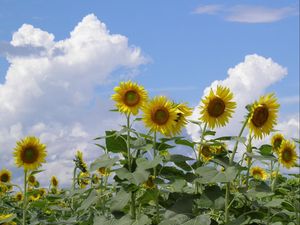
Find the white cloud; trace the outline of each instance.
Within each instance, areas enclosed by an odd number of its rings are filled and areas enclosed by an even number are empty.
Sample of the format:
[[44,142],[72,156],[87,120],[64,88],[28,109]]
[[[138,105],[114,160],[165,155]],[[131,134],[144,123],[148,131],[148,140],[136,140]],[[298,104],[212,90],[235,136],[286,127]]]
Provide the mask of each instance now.
[[[223,85],[229,87],[234,94],[237,105],[233,118],[230,121],[229,125],[224,128],[217,129],[219,135],[237,135],[241,127],[241,122],[244,116],[247,112],[245,108],[246,105],[251,103],[265,92],[266,88],[279,81],[285,76],[287,75],[287,69],[276,63],[271,58],[267,58],[254,54],[245,56],[245,60],[234,67],[229,69],[227,78],[223,80],[219,80],[212,82],[212,84],[204,90],[204,97],[211,88],[215,89],[217,85]],[[194,124],[189,124],[187,127],[187,131],[194,140],[199,140],[199,133],[200,129]],[[198,119],[199,115],[199,107],[201,102],[199,102],[198,106],[195,107],[193,114],[192,119]]]
[[[244,61],[229,69],[227,79],[214,81],[209,87],[207,87],[204,91],[202,98],[208,93],[211,88],[215,89],[217,85],[223,85],[229,87],[235,95],[234,99],[237,103],[237,107],[234,114],[229,123],[226,127],[216,129],[218,138],[219,136],[237,136],[242,126],[242,122],[247,112],[245,108],[246,105],[251,103],[259,97],[260,95],[265,94],[268,87],[284,78],[287,74],[287,69],[276,63],[270,58],[266,58],[255,54],[253,55],[247,55]],[[287,139],[295,138],[299,138],[299,111],[294,115],[280,115],[278,125],[273,129],[275,129],[282,133]],[[200,140],[200,128],[196,125],[189,123],[187,126],[187,132],[195,142]],[[271,137],[270,135],[261,140],[253,140],[253,146],[259,146],[262,144],[270,143]],[[197,120],[199,116],[199,108],[201,101],[194,109],[191,119],[193,120]],[[240,144],[236,158],[240,158],[245,151],[245,147]],[[282,170],[283,173],[296,172],[296,168],[290,171]],[[243,134],[244,137],[248,136],[249,131],[246,129]]]
[[48,170],[39,177],[43,183],[48,182],[50,175],[57,174],[63,184],[70,184],[70,178],[72,171],[74,152],[78,149],[83,150],[87,161],[91,161],[101,153],[97,148],[93,147],[92,139],[96,136],[101,135],[105,129],[114,129],[121,123],[120,116],[108,111],[112,107],[112,102],[98,96],[96,91],[113,79],[119,79],[111,75],[116,71],[121,69],[127,73],[135,73],[140,65],[144,64],[148,61],[143,55],[139,47],[129,46],[127,37],[117,34],[111,34],[104,23],[100,22],[95,15],[91,14],[83,18],[66,39],[55,41],[54,35],[28,24],[22,25],[19,30],[14,33],[9,48],[39,48],[43,50],[40,54],[8,54],[7,59],[10,64],[4,83],[0,85],[0,165],[8,167],[14,170],[15,180],[20,180],[16,176],[21,170],[16,171],[12,157],[12,153],[16,141],[27,135],[35,135],[41,138],[42,142],[47,143],[48,162],[44,167]]
[[292,7],[272,8],[265,7],[259,6],[236,6],[232,8],[231,8],[228,16],[226,16],[226,19],[230,21],[236,22],[247,23],[266,23],[275,22],[283,19],[289,16],[294,15],[297,11],[296,9]]
[[215,14],[219,12],[220,12],[223,7],[224,6],[216,4],[212,4],[210,5],[206,5],[198,6],[194,11],[195,14]]
[[194,9],[194,13],[199,14],[221,15],[225,20],[233,22],[248,23],[269,23],[279,21],[285,18],[290,16],[299,15],[298,7],[293,6],[289,6],[278,8],[269,7],[257,5],[236,5],[232,6],[214,5],[203,5]]

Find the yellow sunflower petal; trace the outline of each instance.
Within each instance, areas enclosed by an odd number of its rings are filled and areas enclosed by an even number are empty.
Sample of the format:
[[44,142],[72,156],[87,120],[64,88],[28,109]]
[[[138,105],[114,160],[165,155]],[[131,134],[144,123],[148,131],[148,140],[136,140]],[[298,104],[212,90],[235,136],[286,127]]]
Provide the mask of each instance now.
[[149,128],[153,131],[162,133],[164,135],[174,134],[174,127],[176,123],[177,115],[176,109],[173,105],[173,103],[164,96],[158,96],[153,98],[150,102],[143,107],[144,117],[143,115],[143,120],[145,124],[145,126]]
[[252,177],[258,180],[265,180],[269,177],[268,176],[266,172],[263,168],[256,166],[254,167],[252,167],[250,171],[251,176],[254,176]]
[[41,141],[37,138],[32,136],[30,136],[20,140],[22,141],[17,142],[17,146],[15,148],[14,154],[15,162],[18,167],[24,167],[25,170],[34,170],[41,166],[41,164],[46,161],[45,160],[47,154],[46,150],[46,146],[43,144],[39,142]]
[[205,97],[202,101],[202,105],[200,107],[200,120],[208,124],[209,127],[213,129],[216,127],[222,127],[226,125],[231,117],[233,112],[236,107],[236,103],[232,101],[233,99],[233,95],[229,88],[221,86],[217,86],[217,88],[215,94],[211,88],[209,95]]
[[283,140],[278,151],[278,159],[281,164],[288,169],[294,166],[297,160],[298,156],[297,156],[295,143],[287,140]]
[[11,180],[12,175],[11,171],[7,170],[8,169],[4,169],[0,171],[0,183],[9,183]]
[[254,136],[255,138],[262,139],[263,136],[270,134],[277,122],[277,120],[279,105],[275,96],[273,93],[263,96],[261,96],[259,100],[254,103],[251,108],[251,112],[250,116],[248,120],[248,126],[250,130],[250,131]]
[[139,109],[147,102],[148,96],[147,92],[144,88],[143,86],[138,85],[138,84],[131,81],[126,81],[128,82],[120,82],[119,86],[118,86],[114,88],[115,94],[114,94],[110,97],[116,102],[116,106],[120,112],[127,114],[131,114],[135,115],[138,114]]

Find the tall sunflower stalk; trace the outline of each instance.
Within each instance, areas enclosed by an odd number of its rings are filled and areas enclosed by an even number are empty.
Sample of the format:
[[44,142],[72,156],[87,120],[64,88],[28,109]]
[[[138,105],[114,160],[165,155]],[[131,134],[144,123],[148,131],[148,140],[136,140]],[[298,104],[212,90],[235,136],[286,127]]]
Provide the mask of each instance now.
[[[137,115],[140,108],[147,102],[148,96],[147,91],[141,86],[136,83],[131,81],[125,82],[120,82],[119,86],[114,88],[115,93],[110,97],[116,102],[116,106],[119,112],[126,114],[127,139],[127,152],[128,168],[131,173],[132,171],[132,161],[133,163],[130,147],[130,128],[131,130],[130,121],[130,115]],[[131,215],[132,219],[136,219],[136,213],[135,192],[131,190],[131,203],[130,207]]]
[[19,141],[18,141],[14,152],[15,164],[19,167],[23,167],[24,169],[24,193],[23,206],[22,211],[23,209],[22,225],[26,225],[27,200],[27,176],[28,171],[33,171],[40,167],[45,160],[47,154],[46,149],[46,145],[42,144],[39,139],[33,136],[29,136]]

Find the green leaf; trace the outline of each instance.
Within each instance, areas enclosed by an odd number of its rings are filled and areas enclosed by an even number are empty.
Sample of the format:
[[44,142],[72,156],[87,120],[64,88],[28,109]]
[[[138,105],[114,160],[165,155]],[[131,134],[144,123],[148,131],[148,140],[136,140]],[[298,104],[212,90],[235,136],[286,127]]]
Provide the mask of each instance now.
[[146,181],[148,178],[150,174],[148,171],[141,169],[137,169],[134,173],[130,173],[126,168],[122,168],[115,170],[116,174],[119,178],[123,180],[125,179],[129,181],[131,183],[138,185]]
[[87,198],[82,202],[80,206],[77,210],[77,211],[84,210],[88,209],[88,208],[98,200],[97,196],[97,192],[96,191],[92,189],[92,190],[89,194]]
[[130,193],[125,192],[124,190],[120,190],[116,195],[116,196],[113,197],[111,203],[111,208],[110,206],[111,211],[122,211],[125,206],[126,206],[130,199]]
[[195,159],[182,155],[178,154],[173,154],[175,155],[170,155],[169,159],[168,157],[167,159],[172,162],[183,162],[193,160]]
[[195,143],[192,142],[185,139],[175,139],[175,143],[181,145],[187,146],[191,148],[194,148],[195,144]]
[[148,159],[144,158],[139,158],[136,160],[137,166],[138,168],[146,170],[146,169],[150,169],[155,167],[162,162],[163,158],[162,157],[158,155],[159,156],[156,156],[153,160],[149,161]]
[[109,168],[110,168],[118,161],[118,157],[110,158],[108,154],[104,154],[99,158],[95,160],[95,161],[91,163],[90,168],[90,170],[91,172],[96,170],[102,167]]
[[272,199],[272,200],[268,202],[263,206],[268,207],[281,207],[281,203],[285,200],[283,199]]
[[15,218],[17,217],[15,216],[17,215],[13,214],[8,218],[0,220],[0,223],[10,222],[11,221]]
[[122,153],[127,154],[127,145],[126,141],[125,141],[127,137],[125,135],[121,135],[117,136],[118,133],[115,131],[106,131],[106,136],[105,140],[107,151],[115,153]]
[[208,215],[203,214],[205,215],[200,215],[195,218],[192,219],[182,224],[183,225],[209,225],[211,224],[210,216]]
[[272,156],[272,146],[270,145],[265,144],[263,145],[259,148],[259,150],[261,155],[266,156]]

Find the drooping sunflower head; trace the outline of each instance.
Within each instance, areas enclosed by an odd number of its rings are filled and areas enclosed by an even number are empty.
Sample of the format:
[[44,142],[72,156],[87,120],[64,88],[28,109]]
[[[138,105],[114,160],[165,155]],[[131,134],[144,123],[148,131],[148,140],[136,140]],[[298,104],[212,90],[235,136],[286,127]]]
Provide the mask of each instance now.
[[98,170],[98,171],[101,177],[102,176],[109,176],[110,174],[110,169],[105,167],[100,167]]
[[90,180],[90,176],[88,172],[84,173],[85,172],[80,172],[78,176],[78,185],[81,186],[79,187],[83,189],[84,188],[89,184]]
[[146,127],[151,128],[149,129],[153,131],[162,133],[164,135],[169,135],[173,133],[174,131],[174,127],[176,123],[177,116],[176,109],[171,101],[166,98],[168,97],[162,96],[156,96],[149,102],[143,108],[144,115],[143,118]]
[[295,143],[288,140],[283,140],[278,151],[278,159],[281,164],[288,169],[294,166],[296,162],[298,157],[296,151],[296,147]]
[[78,150],[75,156],[75,157],[74,161],[77,167],[78,168],[83,172],[87,172],[88,168],[87,170],[87,165],[83,159],[83,154],[82,152]]
[[268,176],[266,172],[263,168],[256,166],[255,166],[251,168],[250,172],[251,176],[254,176],[252,177],[258,180],[266,180]]
[[40,188],[39,191],[39,195],[40,193],[41,198],[46,196],[47,192],[48,191],[44,188]]
[[177,117],[176,118],[173,127],[170,132],[173,132],[165,134],[168,136],[172,136],[179,135],[181,132],[182,128],[186,126],[187,122],[188,124],[187,117],[188,117],[192,115],[192,109],[188,107],[188,105],[184,103],[180,103],[180,104],[173,103],[173,107],[175,108]]
[[147,189],[154,189],[156,186],[154,182],[155,178],[154,176],[150,175],[147,180],[147,181],[143,183],[143,187]]
[[277,116],[279,108],[279,105],[275,96],[274,93],[272,93],[259,97],[261,98],[252,105],[250,115],[248,121],[248,125],[250,130],[253,134],[255,138],[262,139],[263,136],[270,134],[277,122]]
[[273,134],[271,141],[272,148],[275,153],[278,153],[278,151],[280,148],[281,144],[284,139],[284,136],[282,134],[278,133],[274,135]]
[[28,177],[28,181],[29,185],[34,186],[35,186],[36,182],[36,177],[33,175],[31,175]]
[[46,147],[44,144],[40,143],[39,139],[33,136],[29,136],[16,143],[18,144],[15,148],[14,154],[15,162],[18,167],[22,167],[23,166],[25,170],[34,170],[41,166],[42,163],[45,162],[46,155],[47,155],[46,151]]
[[98,184],[100,179],[98,175],[97,174],[93,174],[91,180],[93,184]]
[[115,94],[114,94],[110,97],[116,102],[116,106],[120,112],[127,114],[131,114],[135,115],[138,114],[139,109],[145,104],[148,98],[148,96],[147,92],[144,88],[144,87],[137,84],[137,83],[130,81],[126,81],[128,82],[120,82],[119,86],[118,86],[114,88]]
[[56,188],[57,186],[58,188],[59,182],[56,176],[52,176],[50,180],[50,182],[51,186]]
[[39,200],[41,196],[39,192],[34,192],[36,193],[31,194],[29,198],[29,201],[33,201],[31,202]]
[[23,200],[23,193],[22,192],[18,192],[14,195],[16,196],[14,197],[16,201],[20,201],[19,202]]
[[213,129],[216,127],[222,127],[226,125],[231,117],[233,112],[236,107],[236,103],[233,100],[233,94],[228,87],[218,86],[215,92],[211,89],[209,95],[205,97],[202,101],[202,105],[200,107],[200,120],[208,124],[209,127]]
[[216,151],[214,146],[206,145],[199,145],[198,148],[198,154],[200,155],[201,159],[203,162],[207,162],[211,160],[211,158],[212,160]]
[[9,170],[5,169],[2,169],[0,172],[0,183],[9,183],[11,180],[12,174]]

